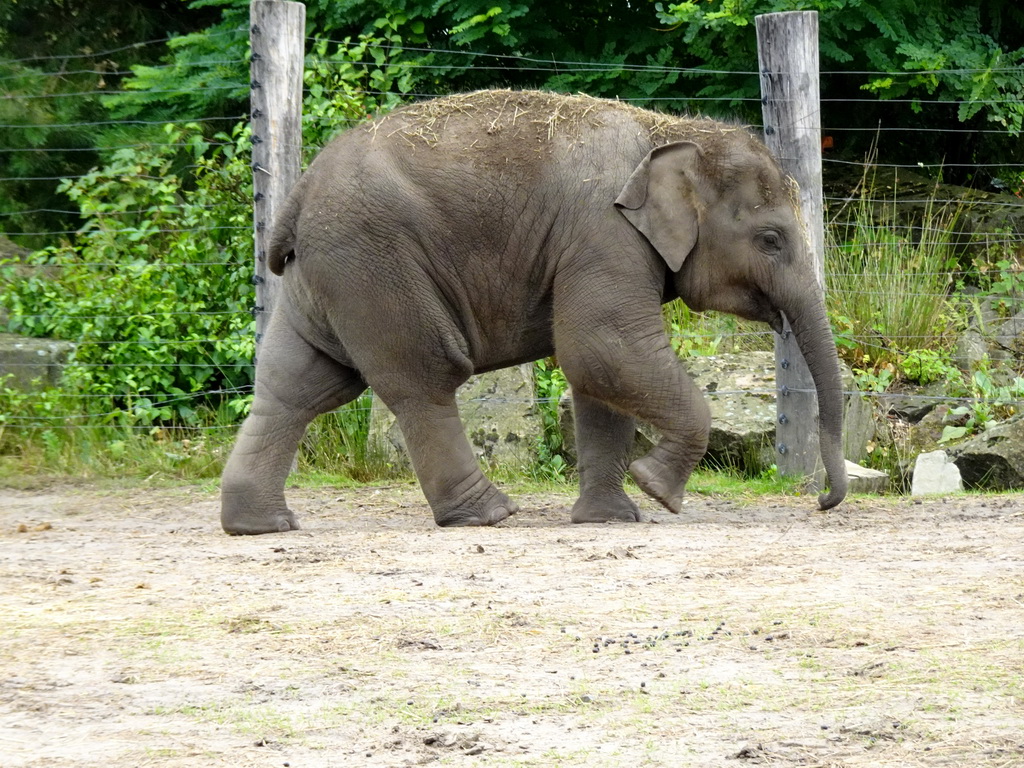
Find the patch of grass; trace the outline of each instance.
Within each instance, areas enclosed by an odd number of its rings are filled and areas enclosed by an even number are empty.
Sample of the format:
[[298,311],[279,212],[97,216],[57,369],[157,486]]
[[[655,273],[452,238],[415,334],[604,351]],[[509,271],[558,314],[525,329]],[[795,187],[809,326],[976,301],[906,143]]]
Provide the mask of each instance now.
[[298,460],[301,470],[337,475],[359,483],[363,483],[400,478],[409,474],[409,469],[389,462],[388,457],[379,450],[370,435],[371,416],[374,405],[371,392],[367,391],[355,400],[335,411],[318,417],[310,424],[300,447]]
[[[87,480],[134,477],[195,481],[215,478],[219,475],[237,430],[228,412],[203,411],[201,423],[189,427],[147,426],[134,423],[108,423],[101,417],[87,417],[86,403],[80,404],[54,389],[32,394],[0,386],[0,473],[6,484],[25,483],[32,477],[74,478]],[[52,414],[59,404],[61,411],[83,414],[79,417],[56,418]]]
[[[764,496],[773,496],[784,495],[789,496],[802,494],[804,483],[802,479],[779,475],[774,467],[758,476],[750,478],[744,476],[736,469],[722,469],[718,470],[699,466],[691,477],[687,487],[690,492],[703,495],[753,501],[763,501]],[[809,492],[808,497],[814,497]]]
[[720,354],[756,351],[768,351],[774,349],[774,335],[764,324],[744,320],[731,315],[714,312],[695,312],[677,299],[663,306],[663,312],[665,326],[674,350],[682,358]]
[[918,222],[912,224],[901,217],[895,188],[888,199],[881,185],[875,183],[873,166],[866,165],[858,196],[849,207],[833,213],[833,219],[826,228],[826,297],[829,314],[835,324],[840,353],[855,369],[878,370],[887,366],[894,370],[905,356],[916,350],[947,350],[952,342],[949,318],[952,311],[949,300],[956,263],[956,225],[964,213],[960,208],[943,206],[933,197],[926,201]]

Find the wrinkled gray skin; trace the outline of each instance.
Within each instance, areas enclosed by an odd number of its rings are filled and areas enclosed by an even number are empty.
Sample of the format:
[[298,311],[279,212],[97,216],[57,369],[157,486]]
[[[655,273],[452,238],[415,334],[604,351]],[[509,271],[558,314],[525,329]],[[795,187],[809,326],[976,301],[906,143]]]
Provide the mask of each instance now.
[[395,414],[435,521],[442,526],[496,524],[518,508],[481,473],[456,410],[455,391],[470,375],[555,354],[574,392],[581,493],[571,512],[573,522],[638,521],[640,512],[622,488],[636,418],[651,423],[665,436],[649,453],[628,466],[638,485],[672,512],[678,512],[688,477],[708,445],[710,410],[670,347],[659,307],[677,296],[695,310],[717,309],[767,323],[778,332],[787,317],[813,375],[819,402],[821,452],[831,491],[818,498],[822,510],[840,503],[847,490],[841,443],[842,395],[837,355],[788,181],[760,142],[743,129],[706,120],[670,118],[609,101],[527,92],[485,91],[407,107],[340,136],[321,152],[295,187],[275,224],[268,261],[284,284],[260,352],[254,403],[222,477],[222,526],[231,534],[258,534],[299,528],[283,497],[285,480],[305,428],[314,417],[352,400],[369,385]]

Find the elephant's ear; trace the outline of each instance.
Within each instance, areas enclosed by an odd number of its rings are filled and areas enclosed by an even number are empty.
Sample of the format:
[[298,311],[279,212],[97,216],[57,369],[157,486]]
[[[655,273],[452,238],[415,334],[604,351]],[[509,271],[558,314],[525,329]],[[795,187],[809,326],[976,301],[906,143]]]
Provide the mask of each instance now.
[[635,228],[642,233],[674,272],[679,271],[685,259],[696,245],[698,230],[697,192],[695,185],[700,148],[692,142],[676,142],[653,149],[631,175],[615,202],[616,207]]

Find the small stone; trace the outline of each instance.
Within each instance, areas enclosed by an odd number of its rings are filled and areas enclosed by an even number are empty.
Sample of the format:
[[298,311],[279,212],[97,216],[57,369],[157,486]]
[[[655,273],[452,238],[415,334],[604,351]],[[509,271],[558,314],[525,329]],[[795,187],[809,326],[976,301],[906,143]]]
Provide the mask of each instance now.
[[915,459],[911,488],[911,495],[916,496],[957,492],[964,490],[960,471],[956,464],[951,461],[944,450],[919,454]]

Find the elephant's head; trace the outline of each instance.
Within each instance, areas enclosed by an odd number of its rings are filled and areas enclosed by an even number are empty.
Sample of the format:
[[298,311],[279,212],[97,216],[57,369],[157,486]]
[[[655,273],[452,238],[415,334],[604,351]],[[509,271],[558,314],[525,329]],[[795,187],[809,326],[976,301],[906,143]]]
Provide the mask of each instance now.
[[846,496],[847,478],[842,447],[843,396],[838,358],[807,240],[799,214],[795,183],[785,176],[762,144],[738,129],[710,137],[715,146],[702,147],[690,141],[675,142],[653,149],[632,174],[615,203],[623,215],[643,234],[673,272],[675,288],[682,301],[695,310],[713,309],[766,323],[781,334],[784,319],[788,319],[811,372],[818,395],[821,455],[831,490],[818,498],[822,510],[836,505]]

